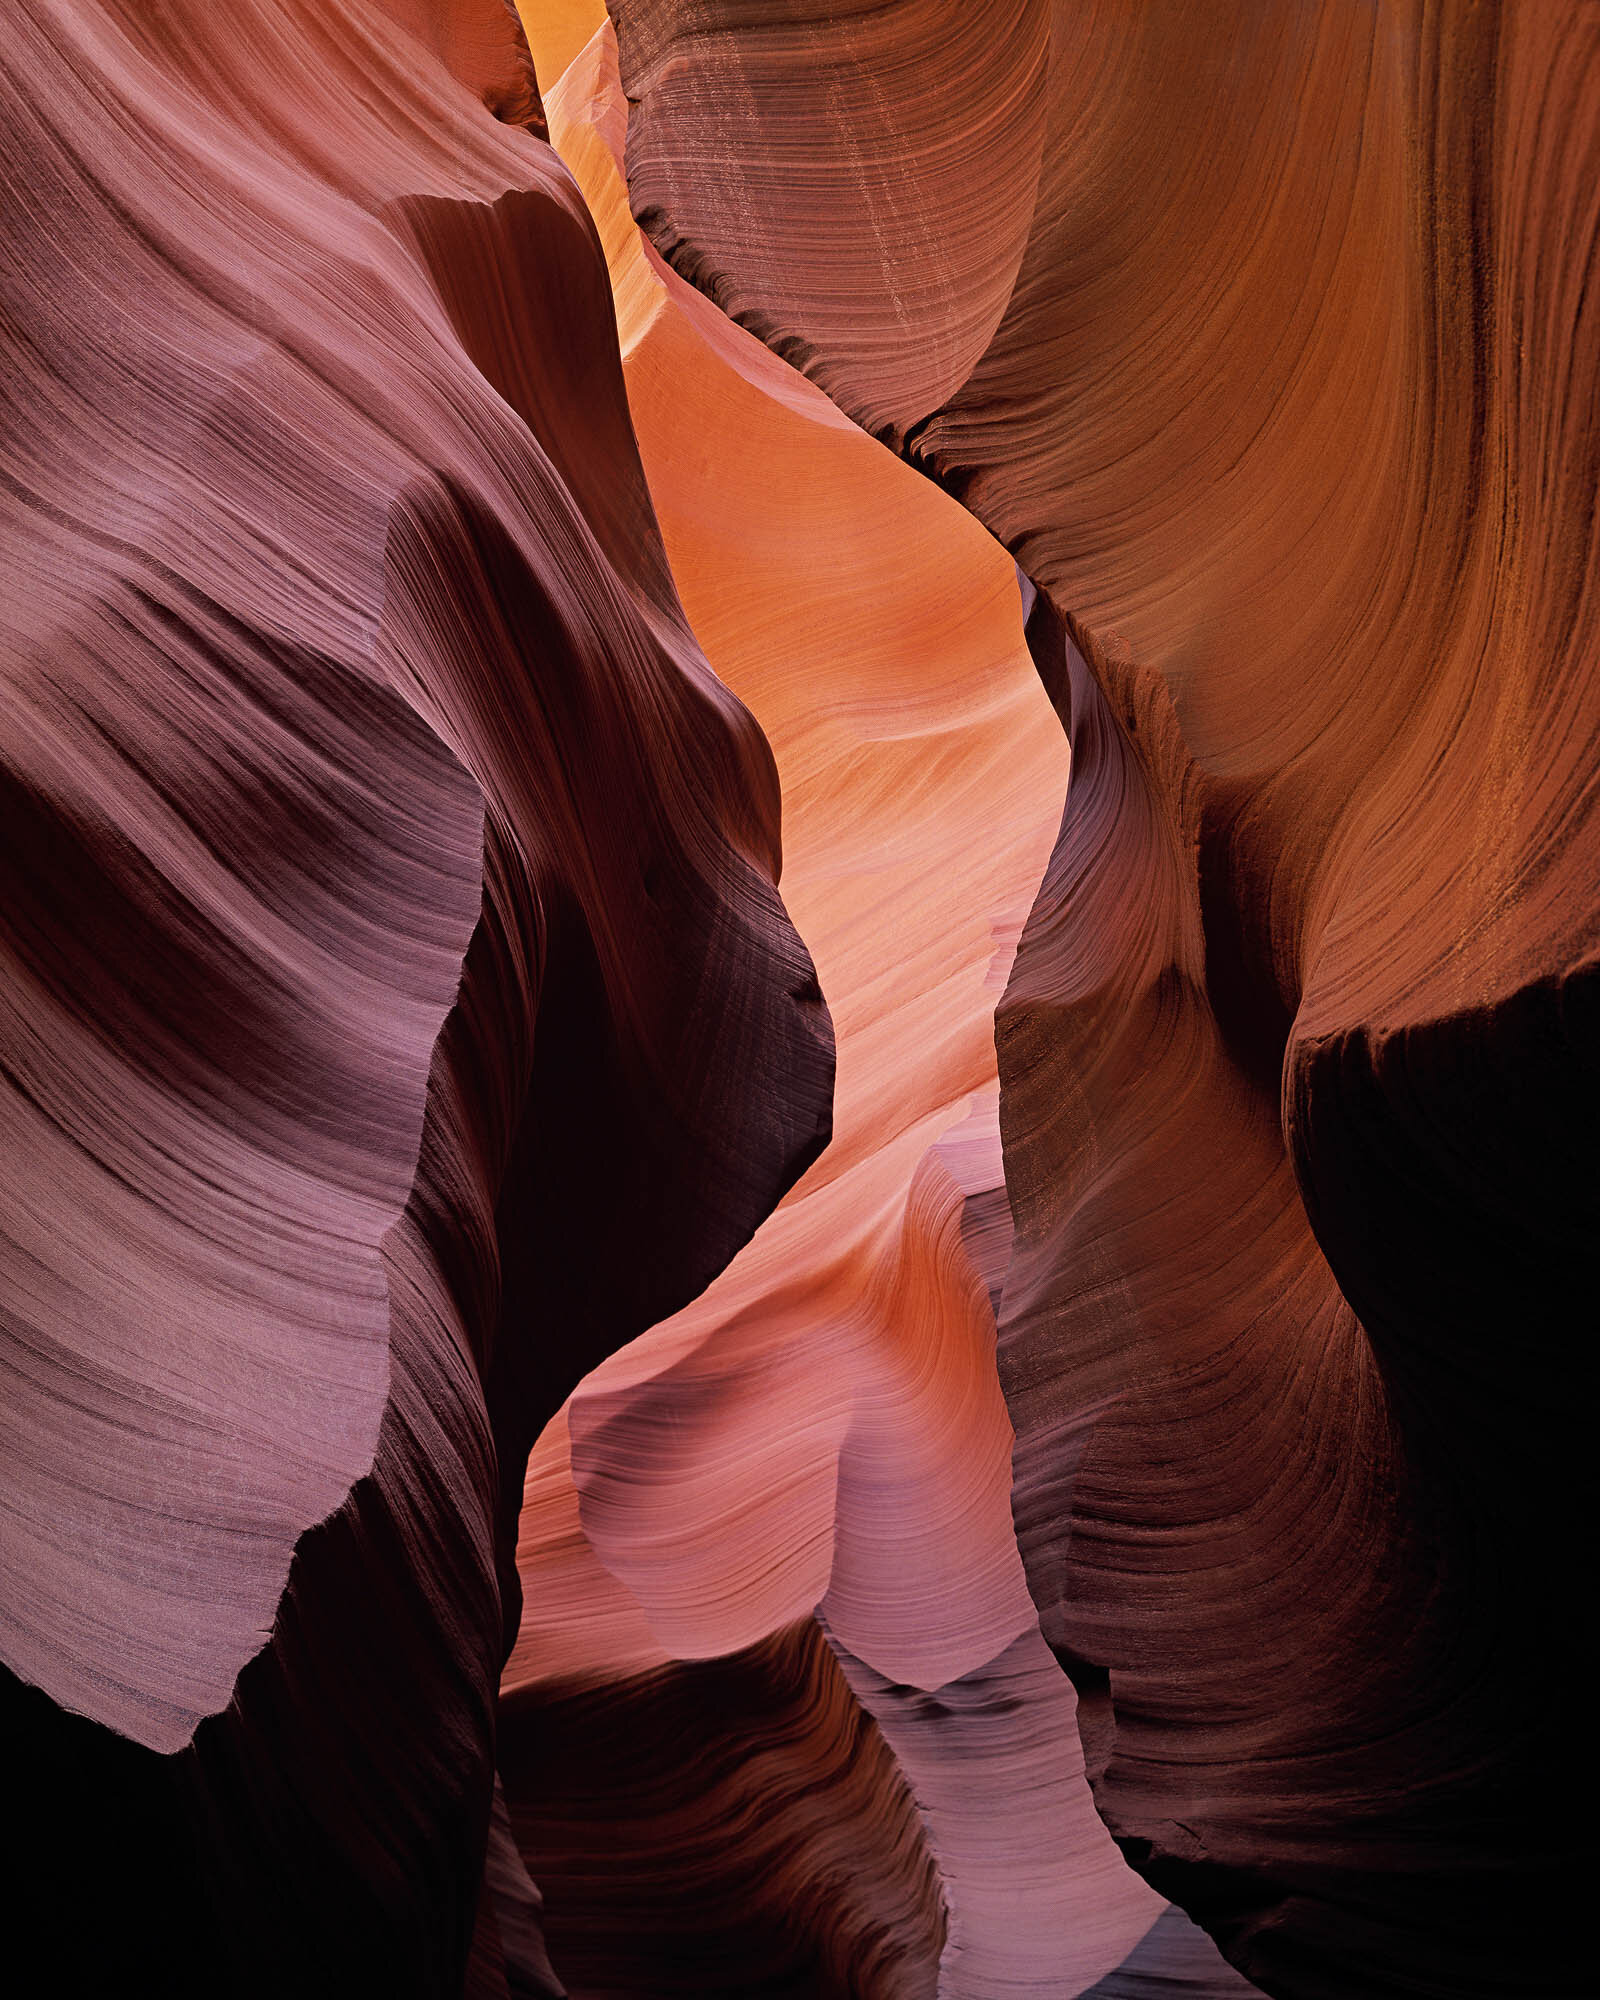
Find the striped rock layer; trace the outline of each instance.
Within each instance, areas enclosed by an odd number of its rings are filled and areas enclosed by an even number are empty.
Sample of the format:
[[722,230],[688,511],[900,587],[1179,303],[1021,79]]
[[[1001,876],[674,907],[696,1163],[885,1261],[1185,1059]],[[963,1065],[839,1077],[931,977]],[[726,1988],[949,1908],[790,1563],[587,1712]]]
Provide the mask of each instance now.
[[999,1369],[1015,1434],[1014,1519],[1044,1637],[1075,1687],[1095,1802],[1129,1858],[1273,1995],[1572,1995],[1586,1984],[1588,1770],[1571,1745],[1595,1656],[1581,1563],[1587,1412],[1572,1379],[1593,1308],[1600,757],[1597,566],[1600,16],[1585,4],[1157,4],[615,0],[632,208],[665,260],[977,514],[1035,587],[1028,641],[1074,750],[1067,815],[998,1015],[1001,1120],[1015,1237],[1000,1310]]
[[587,1367],[702,1289],[827,1139],[832,1038],[811,965],[777,898],[779,796],[769,749],[695,645],[671,581],[629,422],[603,255],[569,174],[548,146],[521,30],[500,4],[31,0],[8,15],[0,72],[8,188],[0,294],[5,340],[0,1047],[0,1636],[18,1917],[51,1943],[58,1991],[446,1994],[462,1988],[548,1990],[527,1881],[493,1801],[497,1676],[518,1618],[514,1540],[527,1449]]

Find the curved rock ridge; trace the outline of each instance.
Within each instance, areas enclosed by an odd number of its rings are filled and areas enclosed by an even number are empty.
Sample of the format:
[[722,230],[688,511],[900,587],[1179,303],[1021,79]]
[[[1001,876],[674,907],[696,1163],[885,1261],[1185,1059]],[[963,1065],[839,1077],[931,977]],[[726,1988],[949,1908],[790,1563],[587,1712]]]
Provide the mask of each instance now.
[[[973,2000],[1085,1991],[1142,1947],[1164,1905],[1126,1866],[1091,1808],[1069,1687],[1040,1639],[1008,1518],[1010,1436],[993,1370],[993,1303],[1010,1249],[996,1118],[992,1015],[1060,816],[1065,747],[1025,651],[1014,567],[970,521],[664,267],[631,221],[620,171],[627,122],[609,28],[545,88],[552,138],[575,171],[608,251],[631,408],[675,577],[709,657],[773,741],[785,798],[785,895],[814,952],[840,1037],[835,1136],[830,1150],[705,1296],[588,1377],[533,1451],[518,1542],[525,1613],[504,1680],[505,1733],[538,1754],[502,1750],[513,1828],[548,1901],[553,1960],[574,1993],[861,1991]],[[776,1701],[770,1663],[817,1612],[832,1650],[824,1677],[873,1749],[870,1782],[846,1791],[819,1773],[826,1813],[787,1776],[802,1759],[833,1755]],[[907,1785],[938,1898],[907,1900],[897,1857]],[[851,1940],[874,1907],[899,1942],[869,1969]],[[803,1873],[847,1869],[851,1887],[838,1910],[815,1909]],[[1249,1991],[1200,1936],[1201,1990]],[[529,10],[535,61],[564,43]],[[796,1969],[823,1945],[852,1971]],[[636,1808],[622,1773],[650,1772]]]
[[1175,1993],[1185,1993],[1193,2000],[1241,2000],[1241,1996],[1260,1992],[1220,1959],[1213,1943],[1176,1905],[1169,1905],[1125,1960],[1084,1995],[1082,2000],[1171,2000]]
[[663,1665],[633,1677],[547,1684],[506,1694],[499,1746],[515,1838],[545,1890],[552,1954],[573,2000],[629,1995],[725,1995],[743,2000],[914,2000],[933,1992],[945,1925],[937,1875],[913,1801],[874,1723],[857,1704],[814,1620],[804,1620],[728,1657]]
[[[1596,597],[1600,14],[1584,4],[1218,7],[1006,0],[991,7],[616,0],[632,208],[672,264],[970,506],[1039,587],[1029,638],[1075,751],[1067,818],[998,1018],[1006,1178],[1017,1234],[1001,1312],[1000,1370],[1016,1435],[1014,1517],[1045,1636],[1076,1685],[1097,1804],[1131,1859],[1274,1995],[1564,1996],[1584,1990],[1588,1778],[1569,1745],[1596,1655],[1587,1594],[1574,1588],[1589,1446],[1572,1382],[1574,1306],[1586,1324],[1600,1220],[1596,1165],[1600,707]],[[926,234],[952,290],[906,291],[904,263]],[[992,337],[967,359],[1006,282]]]
[[531,1890],[500,1820],[490,1845],[496,1679],[517,1615],[514,1534],[527,1449],[585,1369],[702,1289],[827,1140],[832,1037],[810,962],[777,900],[779,790],[760,732],[704,663],[674,592],[631,431],[602,256],[573,180],[547,145],[526,45],[502,0],[29,1],[7,18],[0,101],[10,173],[3,231],[5,604],[0,1297],[0,1642],[18,1824],[30,1828],[18,1905],[55,1938],[67,1991],[459,1991],[482,1892],[474,1990],[541,1990]]

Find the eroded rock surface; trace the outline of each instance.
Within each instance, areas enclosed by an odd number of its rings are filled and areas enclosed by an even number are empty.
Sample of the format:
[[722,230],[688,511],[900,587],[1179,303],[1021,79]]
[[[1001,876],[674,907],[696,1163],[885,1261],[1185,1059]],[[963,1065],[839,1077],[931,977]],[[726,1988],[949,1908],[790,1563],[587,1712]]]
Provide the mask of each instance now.
[[1052,5],[616,3],[633,209],[671,263],[957,496],[1011,549],[1039,592],[1029,639],[1074,748],[1068,815],[999,1015],[1001,1114],[1016,1241],[1001,1308],[1000,1371],[1016,1433],[1014,1513],[1043,1633],[1076,1685],[1098,1805],[1129,1856],[1273,1994],[1571,1995],[1582,1990],[1586,1780],[1573,1772],[1570,1727],[1595,1657],[1580,1558],[1588,1444],[1574,1381],[1600,1229],[1595,1153],[1600,731],[1595,576],[1600,20],[1592,7]]
[[[64,1989],[433,1993],[459,1990],[485,1871],[498,1669],[517,1620],[514,1534],[527,1447],[587,1367],[703,1288],[827,1138],[832,1038],[810,963],[777,899],[779,793],[766,744],[698,652],[673,589],[629,424],[603,258],[581,198],[548,145],[521,31],[501,0],[38,4],[12,10],[0,59],[9,180],[5,232],[4,1131],[0,1653],[19,1764],[11,1811],[27,1842],[17,1904],[57,1940]],[[500,1917],[473,1974],[499,1984],[528,1900],[503,1867]]]
[[[829,1151],[704,1297],[595,1371],[534,1450],[519,1541],[525,1617],[506,1675],[506,1724],[540,1749],[506,1784],[526,1857],[547,1892],[554,1959],[576,1991],[654,1996],[670,1978],[704,1993],[877,1992],[966,2000],[1083,1992],[1143,1945],[1163,1904],[1124,1864],[1091,1806],[1069,1687],[1041,1640],[1010,1525],[1010,1432],[995,1377],[993,1307],[1010,1245],[996,1118],[992,1013],[1061,817],[1066,748],[1026,652],[1015,567],[966,516],[659,262],[630,219],[621,173],[626,125],[612,38],[597,7],[595,37],[546,90],[552,133],[596,216],[611,268],[631,407],[675,576],[709,657],[773,740],[785,801],[785,896],[813,951],[840,1037],[835,1137]],[[797,1736],[782,1676],[752,1668],[816,1614],[832,1647],[834,1700],[864,1708],[862,1784],[834,1785],[819,1736]],[[692,1861],[674,1849],[675,1793],[662,1779],[632,1814],[619,1777],[592,1791],[587,1768],[621,1770],[619,1743],[649,1744],[670,1690],[671,1770],[695,1770]],[[741,1742],[818,1760],[818,1800],[745,1770]],[[900,1890],[905,1793],[936,1901]],[[751,1908],[752,1839],[784,1889]],[[1193,1962],[1240,1990],[1206,1938],[1191,1932]],[[536,60],[565,44],[530,11]],[[713,1690],[742,1689],[734,1734]],[[842,1888],[820,1900],[804,1885],[821,1871]],[[867,1964],[874,1921],[896,1941]],[[583,1861],[561,1859],[571,1822]]]

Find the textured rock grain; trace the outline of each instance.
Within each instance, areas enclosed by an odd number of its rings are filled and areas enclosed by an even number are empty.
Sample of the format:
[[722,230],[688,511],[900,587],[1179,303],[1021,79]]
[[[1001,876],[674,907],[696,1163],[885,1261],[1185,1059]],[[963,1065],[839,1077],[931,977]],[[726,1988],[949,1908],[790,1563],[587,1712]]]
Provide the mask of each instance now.
[[[0,1292],[0,1646],[27,1850],[22,1901],[58,1937],[68,1989],[434,1993],[460,1987],[489,1839],[496,1676],[517,1615],[512,1545],[527,1447],[586,1367],[698,1291],[825,1141],[832,1040],[810,965],[777,900],[778,796],[770,755],[743,709],[708,672],[673,590],[629,425],[602,257],[572,180],[547,145],[524,43],[501,0],[93,4],[38,0],[9,16],[0,68],[8,179],[3,261],[5,626]],[[532,1900],[490,1856],[501,1907],[473,1975],[501,1980]]]
[[[1572,1376],[1600,1232],[1595,1148],[1600,752],[1596,598],[1600,18],[1593,7],[1048,5],[832,7],[616,0],[633,208],[672,264],[973,508],[1040,590],[1029,638],[1075,751],[1068,815],[999,1017],[1005,1169],[1018,1232],[1001,1311],[1000,1367],[1016,1435],[1014,1514],[1045,1636],[1076,1684],[1097,1802],[1127,1853],[1273,1994],[1573,1995],[1585,1985],[1584,1800],[1568,1731],[1594,1663],[1591,1612],[1574,1588],[1589,1450]],[[1008,290],[986,339],[966,312],[985,272]]]
[[[897,1788],[909,1787],[940,1899],[899,1906],[897,1967],[872,1970],[866,1990],[974,2000],[1082,1992],[1136,1950],[1163,1907],[1122,1861],[1091,1807],[1068,1686],[1040,1639],[1008,1519],[1010,1437],[994,1376],[992,1299],[1009,1245],[995,1109],[992,1013],[1061,813],[1065,747],[1026,653],[1014,566],[957,510],[649,254],[628,213],[621,172],[626,122],[610,31],[602,30],[546,91],[552,133],[594,212],[611,266],[631,406],[673,569],[706,652],[773,740],[785,796],[785,894],[814,952],[840,1035],[834,1146],[703,1298],[594,1373],[534,1451],[519,1543],[526,1612],[507,1674],[508,1714],[563,1749],[506,1778],[530,1866],[549,1892],[554,1958],[577,1990],[653,1996],[652,1957],[708,1990],[782,1994],[813,1957],[853,1964],[861,1912],[793,1888],[785,1952],[764,1951],[737,1879],[753,1795],[730,1771],[718,1710],[699,1714],[691,1697],[819,1614],[878,1761],[872,1786],[829,1793],[851,1874],[894,1880]],[[695,1868],[672,1854],[668,1810],[616,1815],[609,1835],[628,1893],[562,1865],[562,1826],[576,1813],[599,1851],[601,1813],[583,1783],[589,1730],[596,1768],[613,1766],[623,1732],[642,1743],[670,1686],[678,1759],[716,1764],[696,1807]],[[786,1880],[830,1865],[805,1798],[764,1783],[758,1819]],[[696,1940],[661,1941],[659,1908],[703,1882]],[[741,1678],[750,1732],[764,1679]]]

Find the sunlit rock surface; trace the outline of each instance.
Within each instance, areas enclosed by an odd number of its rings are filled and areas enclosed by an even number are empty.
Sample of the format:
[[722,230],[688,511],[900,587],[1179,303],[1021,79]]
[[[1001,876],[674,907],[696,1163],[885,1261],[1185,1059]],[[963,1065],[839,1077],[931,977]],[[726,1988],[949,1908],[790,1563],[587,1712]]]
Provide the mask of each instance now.
[[1008,546],[1039,593],[1029,640],[1075,753],[1068,814],[999,1014],[1001,1117],[1016,1238],[1000,1315],[1000,1373],[1014,1426],[1016,1525],[1045,1636],[1076,1687],[1097,1803],[1131,1859],[1274,1994],[1573,1995],[1586,1985],[1588,1769],[1571,1744],[1595,1658],[1583,1569],[1587,1404],[1574,1392],[1600,1234],[1596,1163],[1596,557],[1600,16],[1588,5],[1093,5],[616,0],[632,208],[672,264],[960,499]]
[[[553,1955],[576,1992],[813,1992],[978,1996],[1085,1991],[1140,1946],[1163,1906],[1120,1859],[1088,1798],[1069,1689],[1040,1639],[1010,1525],[1010,1434],[994,1372],[992,1311],[1010,1240],[996,1129],[992,1013],[1060,820],[1066,748],[1024,648],[1015,568],[967,518],[660,264],[630,221],[621,174],[626,118],[607,27],[546,91],[553,139],[574,169],[607,244],[633,418],[675,576],[709,657],[774,742],[785,801],[785,897],[814,954],[840,1038],[834,1143],[706,1296],[586,1380],[533,1455],[519,1544],[525,1609],[505,1701],[508,1790],[526,1858],[547,1893]],[[830,1852],[817,1850],[818,1809],[764,1788],[758,1809],[716,1694],[734,1670],[688,1663],[758,1659],[816,1612],[851,1689],[889,1750],[873,1786],[831,1799]],[[666,1789],[606,1830],[583,1778],[587,1732],[607,1767],[622,1740],[644,1743],[671,1689],[673,1756],[714,1769],[696,1797],[695,1868],[685,1868],[676,1795]],[[915,1846],[934,1867],[947,1920],[911,1903],[914,1872],[849,1906],[813,1901],[796,1886],[819,1868],[886,1882],[903,1833],[891,1801],[907,1786],[920,1811]],[[793,1877],[783,1950],[730,1883],[744,1878],[754,1811]],[[573,1813],[630,1880],[626,1895],[565,1855]],[[704,1896],[688,1935],[662,1936],[659,1912],[698,1879]],[[866,1941],[900,1904],[900,1948],[865,1967]],[[1199,1962],[1227,1990],[1245,1991],[1201,1937]],[[783,1739],[793,1725],[776,1706],[765,1726]]]
[[1592,3],[984,0],[559,0],[420,0],[18,0],[0,37],[0,550],[0,1674],[18,1958],[50,1992],[770,2000],[1574,1999],[1592,1987],[1585,1343],[1600,1230],[1596,594],[1600,21]]

